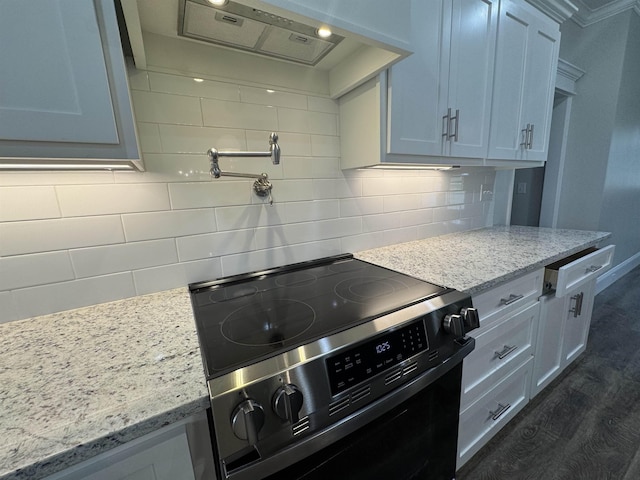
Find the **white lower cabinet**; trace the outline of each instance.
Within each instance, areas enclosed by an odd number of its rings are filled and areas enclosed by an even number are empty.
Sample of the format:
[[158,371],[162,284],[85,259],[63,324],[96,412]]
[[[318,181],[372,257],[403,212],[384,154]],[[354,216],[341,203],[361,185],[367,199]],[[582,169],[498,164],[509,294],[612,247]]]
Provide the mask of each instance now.
[[457,468],[459,468],[483,446],[508,422],[528,403],[531,380],[531,374],[533,363],[533,357],[529,356],[526,361],[500,381],[488,392],[479,398],[460,414],[458,446]]
[[475,339],[476,343],[474,351],[468,356],[463,368],[461,403],[460,410],[463,411],[477,399],[493,388],[501,379],[505,377],[533,355],[534,351],[537,332],[539,313],[539,303],[537,302],[512,316],[496,323],[485,331],[479,330],[470,333]]
[[542,291],[544,269],[539,269],[497,286],[472,298],[480,317],[480,328],[469,333],[476,341],[475,350],[464,359],[463,367],[458,444],[457,469],[461,467],[507,423],[529,400],[535,348],[540,310],[538,299]]
[[115,448],[79,464],[47,477],[47,480],[215,480],[210,442],[208,437],[207,416],[203,413],[164,428]]
[[559,297],[552,295],[541,296],[541,313],[535,355],[535,364],[533,373],[531,395],[535,396],[554,380],[557,376],[585,350],[590,326],[593,307],[596,279],[589,282],[568,292],[565,296]]

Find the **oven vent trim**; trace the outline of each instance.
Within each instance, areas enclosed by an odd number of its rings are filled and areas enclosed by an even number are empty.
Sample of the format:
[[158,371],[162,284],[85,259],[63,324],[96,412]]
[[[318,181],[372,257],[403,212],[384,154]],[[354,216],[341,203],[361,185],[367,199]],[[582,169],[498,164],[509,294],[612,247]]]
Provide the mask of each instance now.
[[310,421],[308,416],[307,416],[303,418],[298,422],[292,426],[292,432],[293,436],[296,436],[300,434],[309,429],[310,429]]
[[332,416],[342,411],[350,406],[350,399],[349,397],[345,397],[345,398],[335,402],[329,405],[329,416]]
[[372,385],[368,384],[351,393],[351,402],[354,403],[370,395],[371,393],[371,386]]

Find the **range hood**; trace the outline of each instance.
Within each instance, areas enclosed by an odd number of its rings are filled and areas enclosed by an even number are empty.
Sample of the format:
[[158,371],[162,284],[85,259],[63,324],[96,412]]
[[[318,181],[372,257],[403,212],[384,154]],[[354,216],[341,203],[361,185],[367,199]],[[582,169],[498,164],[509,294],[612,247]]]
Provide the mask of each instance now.
[[236,48],[258,54],[314,66],[345,38],[333,33],[327,38],[321,38],[316,28],[283,16],[277,15],[229,1],[224,5],[215,7],[206,0],[181,0],[179,6],[178,35],[225,46]]
[[[339,0],[229,0],[224,6],[214,6],[207,0],[115,0],[121,3],[123,14],[122,18],[135,65],[140,70],[188,72],[203,78],[237,81],[259,82],[285,89],[337,98],[412,53],[410,25],[411,3],[407,1],[369,0],[362,2]],[[321,38],[316,31],[326,25],[333,33],[329,38]]]

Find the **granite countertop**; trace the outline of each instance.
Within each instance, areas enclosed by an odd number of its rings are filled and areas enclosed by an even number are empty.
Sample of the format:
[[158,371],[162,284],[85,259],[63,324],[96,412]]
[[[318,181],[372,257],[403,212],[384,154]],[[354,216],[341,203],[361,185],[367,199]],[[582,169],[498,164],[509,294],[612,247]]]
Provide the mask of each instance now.
[[[206,409],[209,402],[188,290],[182,288],[0,325],[0,480],[36,479],[41,478]],[[432,282],[475,294],[595,244],[609,237],[609,233],[515,227],[495,227],[438,237],[360,252],[356,257]]]
[[531,227],[505,226],[477,230],[435,237],[359,252],[356,257],[430,282],[449,287],[474,295],[500,284],[537,269],[592,246],[610,237],[610,233],[602,232],[567,230]]
[[0,325],[0,479],[38,479],[206,409],[209,402],[188,291],[183,288]]

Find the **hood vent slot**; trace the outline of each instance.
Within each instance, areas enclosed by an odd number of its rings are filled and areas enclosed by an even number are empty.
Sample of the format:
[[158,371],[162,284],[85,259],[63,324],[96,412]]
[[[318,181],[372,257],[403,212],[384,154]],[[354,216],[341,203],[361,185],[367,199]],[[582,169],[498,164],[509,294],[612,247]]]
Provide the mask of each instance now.
[[314,27],[230,1],[224,7],[214,7],[205,0],[180,0],[178,33],[182,36],[229,47],[237,48],[247,51],[311,66],[315,65],[344,38],[334,33],[329,39],[319,38]]

